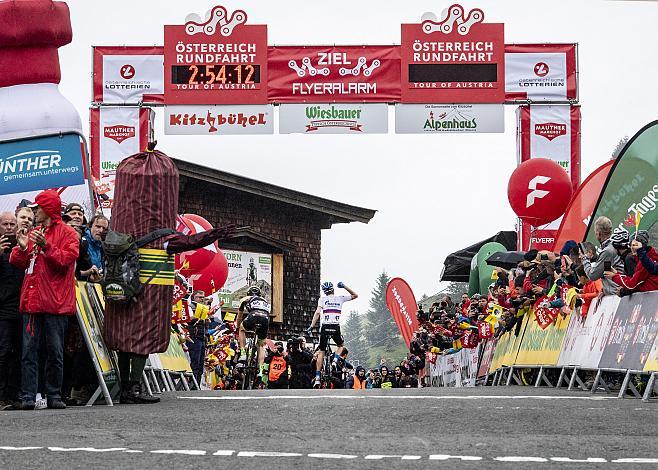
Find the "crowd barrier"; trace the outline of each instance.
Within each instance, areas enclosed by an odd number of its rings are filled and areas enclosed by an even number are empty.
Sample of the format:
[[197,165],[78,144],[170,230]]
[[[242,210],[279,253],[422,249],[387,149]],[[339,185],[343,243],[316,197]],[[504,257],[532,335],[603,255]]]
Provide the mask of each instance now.
[[428,361],[428,374],[432,386],[459,387],[471,387],[475,386],[478,375],[478,369],[480,346],[472,349],[462,349],[456,353],[444,356],[434,356],[434,362]]
[[[533,386],[568,386],[569,390],[579,388],[593,393],[602,388],[610,393],[610,387],[605,378],[605,372],[624,373],[624,378],[618,397],[625,397],[628,390],[635,397],[648,401],[658,377],[658,292],[646,292],[624,297],[609,296],[593,301],[585,322],[577,312],[564,317],[560,314],[556,321],[545,329],[541,329],[535,318],[534,312],[530,311],[517,328],[503,334],[499,338],[487,340],[478,346],[477,383],[496,385],[524,384],[521,371],[525,369],[535,369],[539,370]],[[446,370],[452,367],[461,369],[464,360],[461,356],[451,361],[449,356],[441,356],[430,369],[431,384],[435,386],[451,386],[456,381],[448,374],[449,381],[444,380]],[[640,376],[647,382],[643,397],[633,382],[634,376]],[[551,369],[559,369],[559,377],[554,384],[546,373]],[[595,376],[592,384],[587,386],[582,377],[583,371]]]
[[[102,394],[105,404],[113,406],[113,400],[119,395],[118,365],[116,353],[107,348],[102,335],[104,320],[105,301],[99,284],[78,281],[76,287],[76,316],[99,382],[99,386],[86,405],[91,406],[99,400]],[[142,376],[142,381],[149,394],[160,393],[164,391],[181,390],[200,389],[192,373],[189,361],[182,348],[172,333],[168,349],[163,353],[150,355],[144,372]]]

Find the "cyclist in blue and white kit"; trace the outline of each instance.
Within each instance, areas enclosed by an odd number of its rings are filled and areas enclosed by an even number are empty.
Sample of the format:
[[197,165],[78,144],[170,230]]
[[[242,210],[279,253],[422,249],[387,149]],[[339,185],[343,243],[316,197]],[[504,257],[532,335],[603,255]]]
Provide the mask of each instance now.
[[318,301],[318,306],[313,317],[310,327],[306,330],[309,334],[320,318],[320,341],[316,366],[316,375],[314,384],[315,388],[320,386],[321,371],[324,360],[325,350],[330,336],[337,345],[336,355],[338,358],[343,349],[344,340],[341,334],[340,327],[340,321],[343,303],[357,298],[358,294],[341,282],[337,284],[337,288],[343,288],[351,295],[345,296],[334,295],[334,285],[330,282],[324,282],[321,287],[324,294]]

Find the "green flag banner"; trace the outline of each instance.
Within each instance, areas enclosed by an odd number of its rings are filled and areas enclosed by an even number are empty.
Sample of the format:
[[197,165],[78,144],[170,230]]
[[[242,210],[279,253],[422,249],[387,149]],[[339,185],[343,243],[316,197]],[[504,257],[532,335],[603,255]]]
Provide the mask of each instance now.
[[613,228],[620,227],[625,228],[632,233],[636,230],[636,226],[639,216],[639,227],[643,230],[650,230],[658,218],[658,121],[654,121],[643,128],[629,141],[620,154],[610,172],[589,224],[586,239],[597,244],[594,233],[594,221],[601,216],[605,216],[611,219]]

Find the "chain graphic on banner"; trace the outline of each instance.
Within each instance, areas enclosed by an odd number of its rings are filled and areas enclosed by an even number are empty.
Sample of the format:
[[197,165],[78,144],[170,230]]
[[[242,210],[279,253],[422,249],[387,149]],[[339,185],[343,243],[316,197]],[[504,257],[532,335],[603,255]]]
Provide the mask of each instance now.
[[188,35],[193,35],[203,33],[210,36],[216,33],[218,23],[220,27],[219,32],[222,36],[227,37],[231,35],[235,27],[246,22],[247,18],[247,14],[242,10],[238,10],[234,11],[229,21],[227,11],[225,7],[218,5],[211,9],[210,15],[206,15],[205,23],[197,14],[190,14],[186,19],[185,30]]

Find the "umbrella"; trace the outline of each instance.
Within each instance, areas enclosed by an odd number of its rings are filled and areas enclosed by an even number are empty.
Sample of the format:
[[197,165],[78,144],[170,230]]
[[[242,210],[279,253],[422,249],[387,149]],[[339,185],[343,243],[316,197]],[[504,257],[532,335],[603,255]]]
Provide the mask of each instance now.
[[521,251],[510,251],[506,252],[498,252],[491,255],[485,262],[489,265],[499,267],[506,269],[510,269],[516,267],[519,263],[524,261],[524,256],[525,252]]

